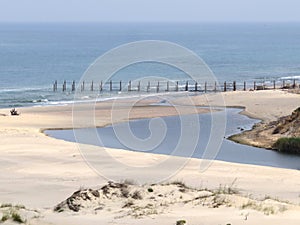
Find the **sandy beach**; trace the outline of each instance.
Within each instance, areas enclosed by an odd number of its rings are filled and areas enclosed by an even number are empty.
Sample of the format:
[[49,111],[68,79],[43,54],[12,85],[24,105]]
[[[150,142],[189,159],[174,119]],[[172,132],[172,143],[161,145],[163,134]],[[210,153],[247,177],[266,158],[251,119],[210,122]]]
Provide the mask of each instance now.
[[[54,212],[53,208],[71,195],[75,191],[81,188],[99,188],[107,183],[107,179],[100,175],[87,164],[81,153],[77,144],[51,138],[41,132],[46,129],[73,128],[72,105],[52,106],[20,108],[21,116],[9,116],[9,109],[0,109],[0,161],[0,203],[23,204],[28,210],[22,210],[23,215],[27,220],[28,224],[150,224],[176,224],[177,220],[184,219],[189,224],[215,224],[300,224],[300,172],[296,170],[274,168],[214,161],[207,170],[200,172],[199,167],[201,160],[197,159],[188,160],[174,157],[173,162],[185,164],[184,168],[177,171],[165,182],[180,181],[191,187],[217,191],[221,186],[234,188],[239,191],[238,195],[231,194],[224,196],[230,200],[232,206],[222,205],[216,208],[201,205],[185,204],[171,204],[163,213],[147,215],[140,218],[135,218],[131,216],[119,217],[120,210],[117,204],[110,205],[108,210],[104,210],[97,213]],[[267,122],[289,114],[299,106],[299,95],[279,90],[261,91],[230,92],[218,94],[201,95],[191,97],[194,104],[216,106],[220,105],[220,97],[226,106],[245,107],[244,114]],[[108,179],[120,182],[126,179],[144,181],[139,183],[148,185],[158,176],[165,173],[162,168],[155,165],[173,157],[164,155],[156,155],[112,149],[105,149],[94,146],[88,146],[90,151],[104,151],[108,153],[98,160],[105,170]],[[150,104],[155,103],[160,99],[149,99],[139,102],[131,109],[129,115],[126,106],[132,104],[131,100],[120,100],[115,108],[121,115],[124,111],[124,117],[118,117],[119,122],[129,119],[157,117],[177,115],[176,108],[169,106],[158,106]],[[95,126],[104,126],[111,123],[111,109],[113,102],[99,102],[95,107]],[[178,106],[182,114],[209,112],[205,109],[191,110],[187,101],[183,98],[178,97],[173,103],[185,106]],[[261,205],[266,203],[276,211],[269,214],[255,207],[240,207],[250,201],[250,199],[258,200]],[[128,169],[123,171],[110,165],[111,157],[127,165]],[[139,166],[149,166],[149,170],[145,169],[141,170],[142,175],[137,172]],[[284,204],[286,210],[276,210],[277,204]],[[87,105],[83,104],[77,108],[85,111]],[[168,167],[164,167],[167,175]],[[84,126],[84,118],[81,125]],[[4,213],[2,209],[0,215]]]

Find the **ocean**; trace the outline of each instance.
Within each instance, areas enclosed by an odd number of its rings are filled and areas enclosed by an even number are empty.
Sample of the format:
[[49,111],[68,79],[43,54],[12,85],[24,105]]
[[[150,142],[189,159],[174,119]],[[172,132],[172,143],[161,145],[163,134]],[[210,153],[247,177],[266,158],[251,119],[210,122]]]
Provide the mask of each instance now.
[[[173,42],[193,51],[203,59],[212,70],[219,82],[230,81],[244,82],[300,79],[300,24],[296,23],[214,23],[195,24],[191,23],[127,23],[49,23],[41,24],[37,23],[1,23],[0,28],[0,108],[64,104],[74,101],[74,94],[69,90],[62,92],[61,87],[63,81],[67,80],[69,89],[71,81],[79,81],[86,70],[98,57],[113,48],[129,42],[144,40],[160,40]],[[184,80],[184,75],[181,71],[159,64],[145,64],[141,63],[124,69],[118,73],[116,80],[128,81],[141,76],[164,76],[168,73],[168,78],[174,80]],[[126,96],[126,93],[115,92],[98,95],[96,91],[93,95],[88,92],[75,101],[83,101],[96,97],[105,99]],[[54,80],[58,81],[59,87],[57,92],[52,91]]]

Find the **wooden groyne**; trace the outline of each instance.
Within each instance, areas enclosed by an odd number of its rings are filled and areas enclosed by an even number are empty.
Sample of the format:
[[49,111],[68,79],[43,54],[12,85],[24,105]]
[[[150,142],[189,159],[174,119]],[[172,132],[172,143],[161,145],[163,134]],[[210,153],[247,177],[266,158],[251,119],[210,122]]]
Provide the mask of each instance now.
[[84,81],[77,85],[76,81],[68,82],[65,80],[60,84],[56,81],[53,82],[53,91],[55,92],[59,91],[66,92],[75,92],[78,87],[80,92],[90,91],[92,92],[96,91],[101,92],[105,91],[114,92],[123,92],[127,91],[129,92],[133,91],[140,92],[177,92],[181,91],[202,92],[217,92],[224,91],[222,92],[231,91],[261,90],[280,89],[293,89],[300,88],[300,84],[295,80],[291,81],[281,80],[283,81],[261,82],[256,81],[252,82],[246,82],[239,83],[235,81],[231,82],[227,82],[219,83],[215,82],[211,83],[207,82],[187,81],[177,81],[173,82],[169,81],[149,81],[145,82],[137,81],[130,81],[126,82],[118,81],[116,82],[111,80],[105,83],[101,81],[98,83],[91,81],[90,82]]

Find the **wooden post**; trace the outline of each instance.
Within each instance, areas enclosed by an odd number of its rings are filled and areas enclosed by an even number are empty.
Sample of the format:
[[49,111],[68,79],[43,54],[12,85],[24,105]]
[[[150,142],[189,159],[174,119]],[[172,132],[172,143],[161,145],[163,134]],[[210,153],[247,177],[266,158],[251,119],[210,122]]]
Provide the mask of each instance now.
[[67,91],[66,90],[66,79],[63,84],[63,92]]
[[57,82],[56,80],[53,84],[53,92],[56,92],[57,90]]
[[112,80],[110,80],[110,91],[112,91]]
[[216,93],[217,89],[217,82],[215,82],[214,85],[214,90]]
[[297,88],[296,87],[296,80],[294,78],[293,83],[293,89]]
[[120,81],[119,86],[119,91],[122,91],[122,81]]
[[148,81],[147,90],[148,93],[150,90],[150,81]]
[[225,80],[224,85],[224,92],[226,92],[227,91],[226,82]]
[[141,82],[139,80],[137,88],[138,92],[140,92]]
[[72,92],[76,91],[75,90],[75,81],[73,79],[72,88]]
[[242,90],[246,91],[246,81],[244,81],[244,89]]
[[273,84],[273,88],[275,91],[276,87],[276,81],[274,79]]
[[185,90],[186,91],[188,91],[188,81],[186,81]]
[[285,88],[285,80],[283,80],[283,84],[282,88]]
[[233,91],[236,91],[236,81],[233,81]]
[[169,92],[169,81],[167,81],[167,86],[166,91]]
[[198,84],[199,83],[195,82],[195,92],[199,91],[198,90]]
[[81,87],[81,91],[84,91],[85,87],[85,81],[83,81]]
[[254,81],[254,90],[256,90],[256,81]]
[[95,90],[94,89],[94,84],[92,80],[91,87],[91,91]]
[[131,81],[129,81],[128,87],[128,91],[131,91]]
[[160,84],[158,80],[157,89],[156,91],[159,92],[159,88]]
[[206,94],[207,90],[207,82],[205,82],[205,89],[204,91]]
[[179,88],[179,82],[177,80],[176,83],[175,91],[178,92]]
[[99,91],[102,92],[103,90],[103,82],[101,81],[99,85]]

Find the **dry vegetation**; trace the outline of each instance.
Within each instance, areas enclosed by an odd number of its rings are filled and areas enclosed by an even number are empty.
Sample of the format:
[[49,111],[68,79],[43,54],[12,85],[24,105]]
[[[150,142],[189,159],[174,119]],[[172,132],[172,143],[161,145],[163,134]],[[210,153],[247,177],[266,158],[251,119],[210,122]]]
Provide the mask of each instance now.
[[[256,200],[241,196],[235,185],[235,180],[229,185],[221,185],[217,190],[198,189],[189,187],[181,181],[177,181],[166,184],[139,185],[133,184],[129,184],[125,182],[120,183],[110,182],[99,189],[85,189],[74,192],[70,197],[56,206],[53,211],[61,213],[71,211],[97,214],[101,214],[101,211],[110,211],[118,216],[114,217],[118,219],[129,216],[135,218],[139,218],[155,216],[172,211],[172,208],[177,206],[186,207],[199,207],[200,210],[203,207],[209,208],[230,207],[234,207],[242,210],[247,209],[255,210],[267,215],[280,213],[293,206],[288,203],[282,202],[268,198],[261,200]],[[183,224],[183,221],[179,221],[178,224]]]

